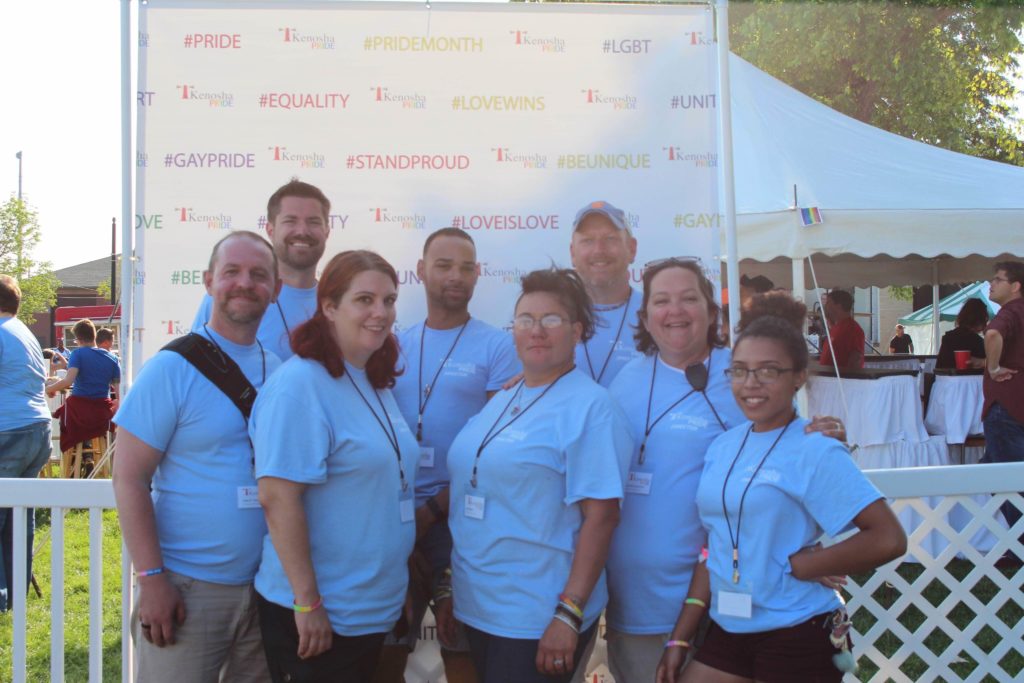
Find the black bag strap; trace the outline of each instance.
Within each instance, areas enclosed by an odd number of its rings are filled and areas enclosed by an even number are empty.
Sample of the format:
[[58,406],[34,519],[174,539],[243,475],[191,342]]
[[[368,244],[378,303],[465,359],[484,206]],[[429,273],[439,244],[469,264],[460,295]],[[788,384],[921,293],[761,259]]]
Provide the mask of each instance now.
[[204,376],[224,393],[236,406],[248,422],[257,393],[256,388],[251,384],[235,361],[208,339],[193,332],[173,340],[161,349],[180,354]]

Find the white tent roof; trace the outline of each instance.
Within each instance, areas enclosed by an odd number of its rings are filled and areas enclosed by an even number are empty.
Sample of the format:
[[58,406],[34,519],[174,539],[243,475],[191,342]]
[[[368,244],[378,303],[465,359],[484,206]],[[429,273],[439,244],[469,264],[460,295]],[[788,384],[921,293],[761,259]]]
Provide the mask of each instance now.
[[[933,261],[938,265],[938,282],[967,282],[990,276],[994,259],[1024,254],[1024,168],[955,153],[895,135],[847,117],[782,83],[735,55],[730,55],[738,241],[742,272],[765,274],[781,287],[791,282],[791,260],[812,254],[820,286],[919,285],[933,282]],[[794,207],[794,184],[800,207],[819,207],[824,223],[803,228]],[[807,268],[806,284],[813,283]]]

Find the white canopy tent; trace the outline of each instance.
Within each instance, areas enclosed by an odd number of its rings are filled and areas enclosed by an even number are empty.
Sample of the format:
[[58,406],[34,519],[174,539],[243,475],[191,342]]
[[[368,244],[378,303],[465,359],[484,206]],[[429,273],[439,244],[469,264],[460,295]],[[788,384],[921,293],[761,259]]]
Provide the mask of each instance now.
[[[1024,168],[955,153],[895,135],[847,117],[782,83],[733,54],[730,59],[739,259],[741,273],[764,274],[781,286],[811,286],[810,268],[803,260],[812,255],[819,286],[919,285],[980,280],[991,275],[993,260],[1024,255]],[[802,228],[796,206],[820,208],[824,223]]]

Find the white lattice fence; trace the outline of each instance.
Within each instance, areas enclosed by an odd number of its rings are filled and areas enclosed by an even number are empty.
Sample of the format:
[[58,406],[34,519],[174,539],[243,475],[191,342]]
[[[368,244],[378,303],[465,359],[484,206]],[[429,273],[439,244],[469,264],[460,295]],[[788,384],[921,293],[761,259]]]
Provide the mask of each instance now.
[[1024,489],[1024,464],[960,466],[877,471],[867,473],[891,501],[908,532],[908,555],[849,585],[849,608],[855,623],[855,650],[861,669],[858,677],[848,676],[847,681],[1020,681],[1024,676],[1024,569],[995,566],[1008,550],[1024,558],[1024,549],[1017,539],[1024,534],[1024,518],[1008,531],[999,510],[1006,500],[1024,510],[1024,499],[1016,492]]

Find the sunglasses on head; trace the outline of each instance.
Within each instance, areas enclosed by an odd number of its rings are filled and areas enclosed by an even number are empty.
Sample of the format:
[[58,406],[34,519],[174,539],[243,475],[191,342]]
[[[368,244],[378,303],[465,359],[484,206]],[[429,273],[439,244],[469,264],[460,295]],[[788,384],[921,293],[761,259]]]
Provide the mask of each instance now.
[[704,268],[701,258],[694,256],[674,256],[653,260],[645,263],[642,270],[645,272],[651,268],[655,268],[666,265],[681,265],[696,264],[703,272]]

